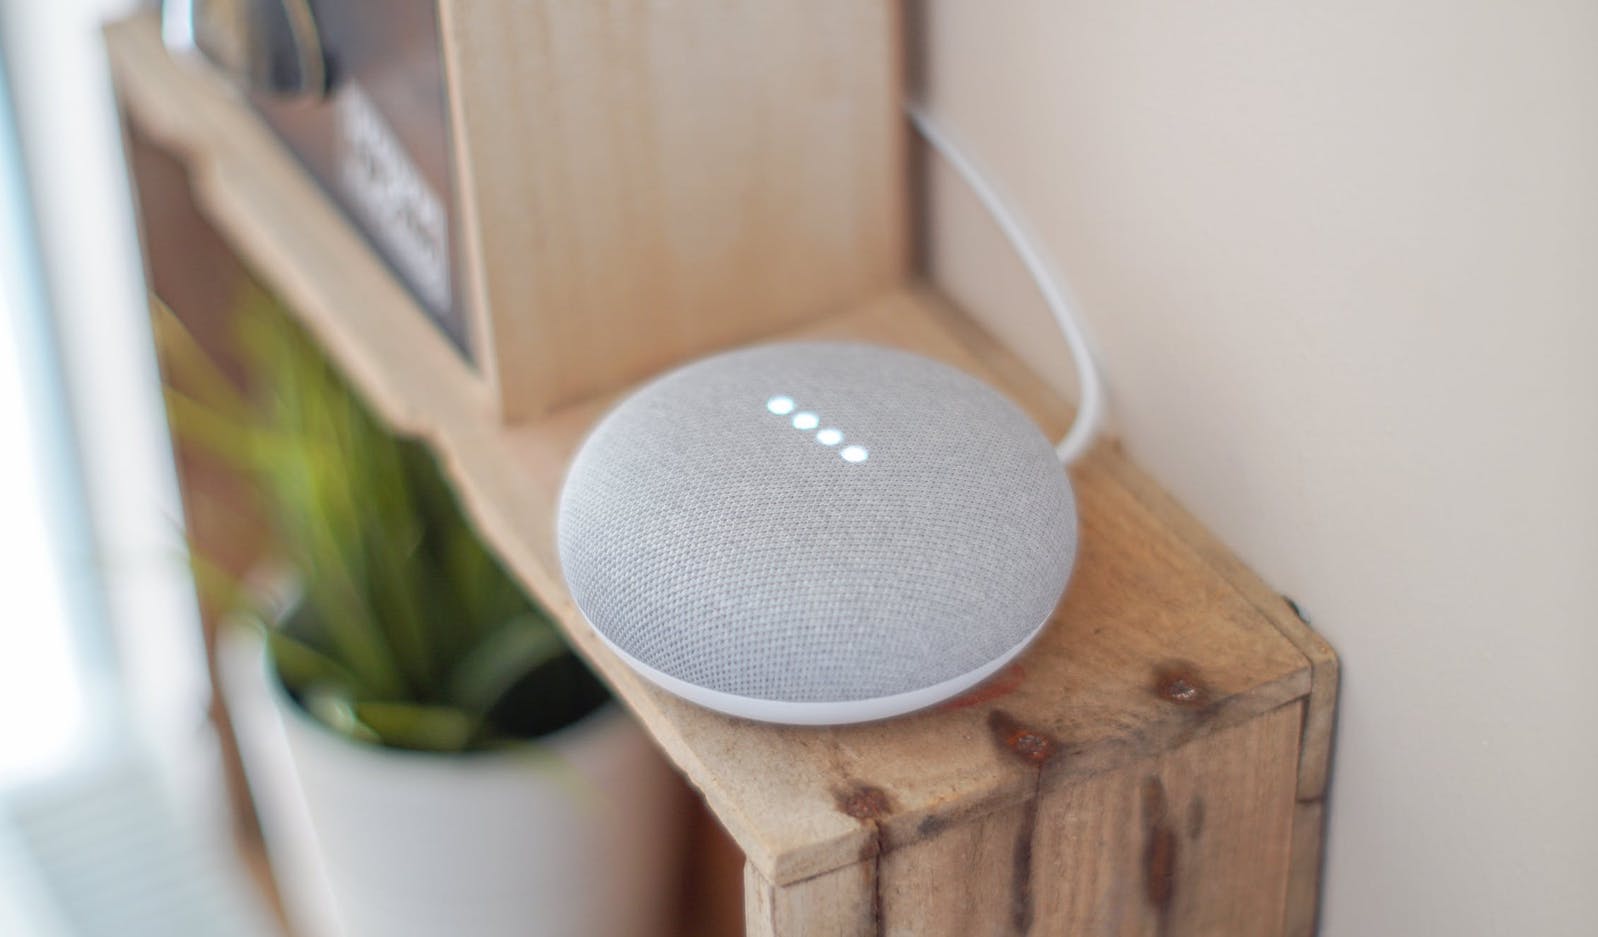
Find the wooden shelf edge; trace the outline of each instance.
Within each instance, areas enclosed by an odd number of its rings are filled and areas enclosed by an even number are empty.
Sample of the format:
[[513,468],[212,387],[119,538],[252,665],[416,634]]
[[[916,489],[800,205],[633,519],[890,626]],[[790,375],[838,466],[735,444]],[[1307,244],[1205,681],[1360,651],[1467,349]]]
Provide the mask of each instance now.
[[[439,454],[484,536],[558,619],[574,645],[594,664],[693,784],[766,881],[782,886],[855,863],[878,834],[832,804],[854,785],[882,786],[900,801],[881,827],[897,845],[930,835],[939,822],[968,819],[1037,794],[1031,774],[999,752],[985,715],[1002,704],[1070,746],[1071,757],[1046,780],[1053,785],[1123,765],[1291,703],[1306,701],[1299,795],[1318,793],[1323,781],[1337,664],[1328,647],[1213,538],[1107,444],[1073,472],[1083,497],[1085,530],[1115,552],[1103,582],[1112,585],[1150,570],[1177,570],[1187,591],[1139,598],[1125,650],[1083,624],[1069,649],[1052,640],[1024,658],[1030,675],[1008,695],[887,724],[834,731],[761,727],[698,710],[647,685],[600,645],[570,603],[554,561],[549,518],[569,451],[609,401],[589,401],[536,424],[501,427],[482,381],[437,336],[415,303],[241,103],[206,78],[187,72],[163,53],[152,22],[137,18],[107,27],[108,44],[125,110],[144,133],[185,158],[200,202],[239,252],[292,307],[387,421],[428,441]],[[928,290],[910,287],[806,328],[804,335],[851,336],[911,347],[979,372],[1023,403],[1047,432],[1067,425],[1071,411],[1017,360]],[[1168,650],[1194,661],[1215,697],[1200,713],[1150,698],[1142,656]],[[1102,697],[1114,718],[1061,702],[1062,690],[1084,678],[1075,651],[1105,654]],[[1074,620],[1116,621],[1107,586],[1074,591],[1065,608]],[[917,757],[947,774],[924,778]]]

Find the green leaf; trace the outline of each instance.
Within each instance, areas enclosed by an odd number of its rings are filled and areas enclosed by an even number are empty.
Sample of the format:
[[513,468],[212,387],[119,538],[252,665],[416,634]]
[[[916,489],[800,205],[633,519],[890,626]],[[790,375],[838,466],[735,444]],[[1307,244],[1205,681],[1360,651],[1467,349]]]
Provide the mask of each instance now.
[[239,471],[252,472],[257,468],[255,428],[231,418],[221,411],[168,386],[164,390],[165,405],[174,435],[182,442],[192,444],[227,463],[229,467]]
[[362,691],[358,680],[349,669],[304,641],[277,628],[267,630],[266,639],[273,663],[280,678],[290,690],[303,695],[313,687],[341,687],[349,696],[361,696]]
[[[168,409],[177,437],[227,464],[252,481],[258,503],[275,528],[275,552],[303,578],[302,605],[288,629],[266,629],[280,677],[313,716],[345,736],[399,747],[443,751],[492,747],[505,742],[486,715],[512,691],[539,690],[520,711],[559,725],[565,713],[585,711],[587,696],[546,675],[569,653],[555,629],[478,537],[435,457],[423,444],[392,434],[309,337],[268,294],[250,288],[234,314],[234,344],[249,375],[243,390],[166,308],[153,311],[166,375]],[[248,600],[249,591],[201,561],[195,568],[207,594]]]
[[355,714],[360,722],[374,731],[384,744],[394,747],[439,752],[457,752],[465,749],[471,741],[478,721],[462,710],[452,707],[399,702],[361,702],[355,704]]
[[510,619],[497,629],[488,633],[461,657],[449,675],[448,688],[449,698],[463,707],[485,713],[524,676],[539,666],[568,652],[567,645],[545,617],[529,614]]

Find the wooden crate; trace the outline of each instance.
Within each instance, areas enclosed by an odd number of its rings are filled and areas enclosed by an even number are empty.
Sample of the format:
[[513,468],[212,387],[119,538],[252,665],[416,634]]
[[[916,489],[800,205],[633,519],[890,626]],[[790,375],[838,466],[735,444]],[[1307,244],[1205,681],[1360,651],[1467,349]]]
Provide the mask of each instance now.
[[[657,690],[620,663],[582,622],[560,580],[553,542],[553,509],[567,460],[589,425],[626,388],[619,386],[534,420],[506,426],[493,394],[417,313],[395,316],[414,302],[248,110],[212,82],[178,67],[163,52],[152,23],[138,19],[111,26],[108,40],[124,112],[141,133],[183,157],[199,202],[236,249],[296,312],[386,420],[425,439],[439,453],[482,532],[651,733],[742,850],[748,934],[1006,934],[1304,935],[1313,931],[1322,810],[1337,673],[1334,654],[1290,609],[1107,443],[1071,469],[1081,512],[1082,546],[1073,585],[1049,628],[1023,657],[981,688],[931,711],[871,725],[817,729],[765,726],[707,712]],[[911,349],[966,369],[1008,392],[1051,434],[1067,426],[1071,412],[1037,377],[929,289],[907,283],[793,329],[793,335],[862,339]]]

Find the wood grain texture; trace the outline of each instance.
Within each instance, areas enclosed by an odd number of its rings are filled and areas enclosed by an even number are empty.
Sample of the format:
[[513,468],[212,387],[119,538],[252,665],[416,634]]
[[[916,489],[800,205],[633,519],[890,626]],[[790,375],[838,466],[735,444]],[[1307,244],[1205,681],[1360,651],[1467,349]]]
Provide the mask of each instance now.
[[455,161],[478,349],[508,417],[523,419],[633,381],[676,360],[778,330],[890,290],[905,277],[908,252],[901,90],[900,15],[898,0],[718,0],[667,4],[636,0],[590,4],[557,0],[443,0],[439,8],[453,123]]
[[877,937],[880,933],[875,915],[874,896],[876,868],[874,861],[867,860],[780,887],[772,885],[751,862],[745,866],[745,937],[789,937],[793,935],[812,935],[830,937]]
[[1331,646],[1311,628],[1296,606],[1269,588],[1199,522],[1146,475],[1124,459],[1119,476],[1126,488],[1168,522],[1169,528],[1203,556],[1213,569],[1250,600],[1264,617],[1305,656],[1311,667],[1311,686],[1306,702],[1299,753],[1299,770],[1288,895],[1282,933],[1288,937],[1311,937],[1318,925],[1321,859],[1324,851],[1325,799],[1329,777],[1339,685],[1339,662]]
[[1292,851],[1289,860],[1289,878],[1281,934],[1285,937],[1310,937],[1317,932],[1319,915],[1320,873],[1324,851],[1325,803],[1321,800],[1296,803],[1293,824]]
[[1308,700],[1301,753],[1299,799],[1307,801],[1319,800],[1325,791],[1329,770],[1339,677],[1337,656],[1328,643],[1313,630],[1287,598],[1269,588],[1196,519],[1142,471],[1118,454],[1114,455],[1120,466],[1118,474],[1124,486],[1165,520],[1170,529],[1194,549],[1239,592],[1247,597],[1267,620],[1308,659],[1313,671],[1312,688]]
[[1286,891],[1301,706],[1292,703],[1240,725],[1207,734],[1170,751],[1101,773],[1058,783],[1051,777],[1067,756],[1063,751],[1039,765],[1016,758],[1015,771],[1037,778],[1038,794],[969,823],[950,826],[906,848],[889,847],[881,862],[880,934],[962,937],[1021,934],[1084,937],[1200,937],[1263,937],[1278,934]]
[[[1272,734],[1270,762],[1305,790],[1304,774],[1320,770],[1320,729],[1299,729],[1314,722],[1328,658],[1311,632],[1280,618],[1283,605],[1107,444],[1072,470],[1081,514],[1082,550],[1070,592],[1037,644],[987,685],[938,709],[882,724],[821,729],[764,726],[706,712],[648,686],[604,649],[577,613],[560,579],[553,544],[553,505],[570,453],[610,400],[593,398],[536,421],[504,428],[481,383],[443,343],[408,296],[293,163],[234,100],[166,59],[147,22],[111,28],[113,62],[130,117],[163,145],[186,156],[200,200],[220,228],[300,316],[381,414],[396,426],[426,438],[438,452],[480,529],[698,790],[748,859],[750,919],[783,922],[814,904],[808,896],[857,894],[847,878],[868,856],[909,863],[920,843],[975,835],[981,857],[1003,855],[1011,815],[1037,803],[1039,827],[1050,829],[1058,791],[1088,791],[1108,777],[1138,778],[1139,767],[1217,737],[1245,741],[1293,723],[1286,752]],[[855,338],[914,350],[970,371],[1005,391],[1052,434],[1069,423],[1070,409],[967,319],[927,292],[911,287],[803,326],[794,335]],[[1020,770],[1015,758],[1049,752],[1047,771]],[[1060,861],[1046,844],[1031,853],[1034,870]],[[1318,854],[1300,840],[1295,819],[1291,854]],[[1241,780],[1238,797],[1267,798]],[[1291,872],[1313,885],[1314,867]],[[1083,822],[1080,807],[1056,822]],[[1281,815],[1293,817],[1291,785]],[[1166,793],[1188,791],[1174,778]],[[1286,845],[1274,855],[1287,869]]]

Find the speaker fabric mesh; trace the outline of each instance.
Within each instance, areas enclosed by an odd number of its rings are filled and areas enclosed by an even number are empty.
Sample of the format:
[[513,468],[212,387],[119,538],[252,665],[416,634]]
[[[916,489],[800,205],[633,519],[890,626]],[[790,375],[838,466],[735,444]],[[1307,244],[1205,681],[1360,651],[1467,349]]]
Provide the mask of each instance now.
[[[1072,489],[1050,443],[1018,407],[978,380],[927,358],[859,343],[794,343],[756,347],[706,359],[659,378],[623,402],[598,424],[571,465],[559,508],[557,548],[574,601],[602,636],[643,664],[696,686],[752,699],[801,703],[864,700],[914,691],[966,674],[1010,652],[1034,633],[1058,603],[1074,561],[1077,525]],[[845,460],[850,445],[864,449],[863,461]]]

